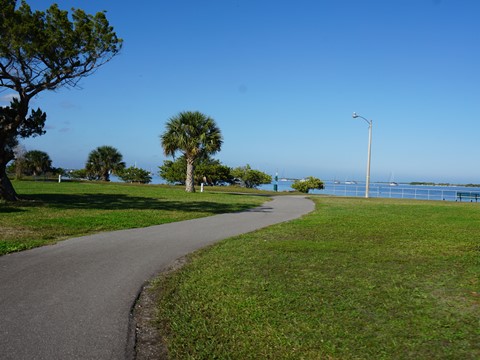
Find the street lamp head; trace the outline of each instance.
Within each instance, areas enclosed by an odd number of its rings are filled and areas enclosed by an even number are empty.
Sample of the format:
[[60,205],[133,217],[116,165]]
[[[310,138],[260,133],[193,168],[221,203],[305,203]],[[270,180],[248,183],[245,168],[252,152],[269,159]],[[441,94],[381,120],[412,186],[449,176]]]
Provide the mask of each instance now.
[[355,118],[360,118],[364,120],[366,122],[371,126],[372,122],[370,119],[370,121],[368,120],[364,117],[360,115],[359,115],[355,112],[353,112],[352,117]]

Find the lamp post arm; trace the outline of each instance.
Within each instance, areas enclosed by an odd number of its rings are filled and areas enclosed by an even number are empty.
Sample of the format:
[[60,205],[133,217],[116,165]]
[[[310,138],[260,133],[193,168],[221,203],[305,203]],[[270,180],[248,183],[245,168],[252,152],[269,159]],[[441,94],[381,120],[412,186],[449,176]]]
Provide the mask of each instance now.
[[365,117],[355,114],[354,118],[358,118],[357,117],[362,119],[367,122],[367,125],[368,123],[370,127],[371,123],[371,119],[370,121],[365,118]]

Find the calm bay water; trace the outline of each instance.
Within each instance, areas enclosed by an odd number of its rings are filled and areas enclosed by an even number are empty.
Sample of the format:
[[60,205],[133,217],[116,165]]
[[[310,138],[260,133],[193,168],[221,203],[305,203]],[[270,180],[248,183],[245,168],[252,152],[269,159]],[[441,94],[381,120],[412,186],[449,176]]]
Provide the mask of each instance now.
[[[458,201],[457,192],[480,193],[480,187],[450,186],[441,186],[419,185],[400,184],[397,186],[391,186],[386,183],[370,183],[369,197],[388,198],[399,198],[429,200],[435,200]],[[365,183],[359,182],[356,184],[335,183],[332,181],[325,181],[325,189],[311,191],[310,194],[318,194],[342,196],[365,197]],[[278,181],[278,192],[294,191],[291,187],[293,181]],[[165,181],[157,175],[152,177],[152,184],[165,184]],[[275,183],[260,185],[259,189],[272,191]],[[112,181],[120,181],[117,177],[112,176]],[[462,201],[476,201],[469,199],[462,199]]]
[[[370,183],[369,197],[390,198],[402,198],[411,199],[434,200],[457,201],[457,192],[480,193],[480,187],[450,186],[413,185],[405,184],[398,184],[398,186],[391,186],[386,183]],[[338,184],[331,181],[326,181],[324,190],[314,190],[309,193],[314,194],[320,194],[342,196],[352,196],[365,197],[365,183],[349,184],[342,183]],[[278,181],[278,191],[292,191],[292,181]],[[259,188],[267,190],[273,190],[275,184],[263,185]],[[462,201],[472,201],[469,199],[462,199]]]

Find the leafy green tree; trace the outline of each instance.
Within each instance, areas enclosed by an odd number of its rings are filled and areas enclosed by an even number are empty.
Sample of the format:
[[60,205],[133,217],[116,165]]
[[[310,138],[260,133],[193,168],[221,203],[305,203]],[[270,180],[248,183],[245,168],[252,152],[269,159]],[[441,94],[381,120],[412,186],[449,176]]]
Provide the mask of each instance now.
[[231,173],[234,178],[239,179],[244,186],[248,188],[255,188],[262,184],[268,184],[272,182],[272,177],[265,173],[258,170],[252,169],[249,164],[245,165],[247,166],[234,168]]
[[152,178],[149,172],[146,170],[132,166],[119,171],[118,172],[117,174],[120,179],[125,182],[132,183],[136,183],[147,184],[151,182]]
[[233,184],[233,177],[231,173],[231,168],[227,166],[222,164],[219,160],[208,158],[199,163],[196,168],[195,177],[195,183],[198,184],[204,183],[213,186],[225,183]]
[[25,163],[24,167],[26,175],[30,175],[37,176],[45,173],[52,170],[52,162],[48,154],[45,152],[37,150],[33,150],[27,152],[24,157],[24,161]]
[[203,156],[213,155],[220,150],[223,142],[221,132],[213,119],[197,111],[193,112],[188,111],[182,112],[168,120],[165,132],[160,136],[162,145],[165,155],[170,156],[174,156],[178,152],[182,153],[185,157],[187,165],[185,183],[187,192],[195,192],[194,184],[195,160]]
[[110,174],[123,170],[125,168],[125,164],[122,160],[123,158],[122,154],[115,148],[111,146],[101,146],[93,150],[92,150],[88,156],[87,162],[85,168],[87,172],[87,176],[92,179],[97,180],[110,181]]
[[303,193],[307,193],[311,190],[318,189],[320,190],[324,188],[324,183],[319,179],[311,176],[304,179],[299,180],[295,180],[291,187],[296,190]]
[[[219,160],[213,159],[209,157],[203,157],[195,160],[195,172],[194,179],[195,185],[200,185],[202,182],[210,185],[218,185],[222,183],[231,183],[233,179],[231,172],[231,168],[222,164]],[[182,155],[174,161],[165,160],[163,165],[159,167],[159,175],[169,183],[173,184],[175,183],[185,185],[187,164],[185,157]]]
[[17,0],[0,0],[0,87],[14,91],[17,95],[8,107],[0,108],[0,199],[16,201],[18,197],[5,172],[6,166],[13,158],[13,149],[18,143],[18,139],[44,134],[44,127],[46,116],[40,109],[34,110],[28,116],[30,100],[44,90],[57,90],[62,87],[76,87],[79,81],[93,73],[100,67],[112,59],[121,50],[122,40],[118,38],[107,20],[104,11],[94,15],[86,14],[82,9],[73,9],[70,15],[68,11],[60,10],[56,4],[51,5],[46,11],[32,11],[25,0],[17,7]]
[[73,170],[68,173],[68,176],[73,179],[87,179],[88,177],[87,170],[85,169],[76,169],[78,170]]
[[186,167],[187,169],[186,162],[184,156],[182,156],[173,161],[171,160],[165,160],[162,166],[159,167],[159,174],[167,183],[172,184],[176,184],[185,185],[186,179]]
[[50,172],[54,175],[68,176],[66,169],[62,168],[51,167]]

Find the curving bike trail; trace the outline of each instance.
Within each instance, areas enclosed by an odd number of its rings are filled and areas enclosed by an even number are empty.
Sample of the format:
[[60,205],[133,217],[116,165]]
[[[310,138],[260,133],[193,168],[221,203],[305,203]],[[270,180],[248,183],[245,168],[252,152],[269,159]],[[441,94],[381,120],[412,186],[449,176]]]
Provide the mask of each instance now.
[[0,257],[0,358],[4,360],[17,359],[96,359],[132,359],[134,355],[134,342],[129,334],[129,319],[131,310],[143,285],[154,276],[165,269],[177,259],[193,251],[223,239],[300,217],[314,209],[314,203],[302,196],[279,196],[261,206],[244,212],[225,214],[144,228],[103,233],[66,240],[56,244]]

